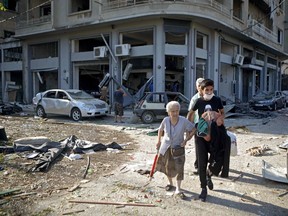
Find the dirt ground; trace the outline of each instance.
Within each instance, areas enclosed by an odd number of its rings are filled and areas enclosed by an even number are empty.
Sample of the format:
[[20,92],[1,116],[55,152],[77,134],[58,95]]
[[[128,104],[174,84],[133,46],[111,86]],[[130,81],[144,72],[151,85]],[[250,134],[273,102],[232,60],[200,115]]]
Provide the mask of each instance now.
[[[287,157],[286,150],[277,146],[288,141],[288,130],[287,126],[288,114],[288,109],[283,109],[272,113],[271,117],[263,119],[250,116],[232,116],[226,119],[226,127],[237,135],[238,155],[230,158],[230,169],[229,178],[213,177],[214,191],[208,191],[207,201],[203,203],[198,198],[200,187],[198,176],[193,174],[194,168],[195,150],[193,140],[189,141],[186,152],[185,178],[182,185],[187,199],[181,200],[174,196],[172,192],[166,192],[164,188],[168,182],[162,173],[155,173],[154,177],[150,182],[147,174],[151,168],[155,154],[155,145],[156,137],[146,134],[159,126],[159,122],[149,125],[145,125],[133,119],[127,111],[124,118],[126,123],[114,124],[113,117],[109,116],[103,118],[89,119],[76,123],[65,117],[50,117],[46,119],[40,119],[30,115],[0,116],[0,126],[4,126],[10,143],[17,139],[26,137],[45,136],[54,141],[59,141],[73,135],[81,139],[99,143],[108,144],[115,142],[123,145],[124,149],[118,152],[108,151],[101,151],[86,155],[82,155],[84,159],[72,161],[62,156],[55,161],[47,172],[26,172],[36,161],[25,159],[19,154],[0,154],[0,165],[4,168],[0,173],[0,192],[9,189],[20,189],[19,191],[0,197],[0,215],[82,215],[180,215],[205,215],[209,214],[220,215],[288,215],[288,185],[263,178],[262,173],[262,166],[263,160],[270,163],[274,166],[286,170]],[[245,152],[248,148],[265,145],[268,149],[258,156],[253,156]],[[87,165],[88,155],[90,159],[90,167],[84,180],[83,176]]]

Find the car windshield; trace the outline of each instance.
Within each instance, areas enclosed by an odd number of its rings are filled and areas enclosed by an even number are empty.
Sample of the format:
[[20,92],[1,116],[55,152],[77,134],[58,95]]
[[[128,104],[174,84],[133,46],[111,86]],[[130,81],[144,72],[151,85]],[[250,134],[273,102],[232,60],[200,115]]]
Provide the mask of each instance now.
[[271,98],[275,97],[275,93],[271,92],[272,93],[268,93],[265,98],[268,99],[273,99]]
[[66,92],[74,99],[92,99],[95,98],[91,95],[83,91],[79,90],[74,90],[76,91],[71,90]]
[[261,92],[257,94],[252,97],[257,100],[258,99],[266,99],[264,98],[268,95],[267,94],[266,92]]
[[267,92],[269,93],[265,92],[260,92],[260,93],[254,96],[253,98],[257,100],[268,100],[273,98],[275,94],[272,92]]

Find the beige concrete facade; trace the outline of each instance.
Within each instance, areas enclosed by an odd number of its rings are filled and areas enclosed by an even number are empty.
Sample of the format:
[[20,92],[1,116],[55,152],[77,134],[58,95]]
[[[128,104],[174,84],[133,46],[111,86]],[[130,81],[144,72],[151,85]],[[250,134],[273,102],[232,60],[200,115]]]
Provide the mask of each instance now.
[[[284,29],[285,7],[277,1],[259,0],[177,0],[171,1],[149,0],[105,0],[101,1],[83,0],[47,1],[43,0],[27,1],[20,1],[23,5],[17,18],[15,36],[22,50],[22,61],[12,62],[1,61],[2,85],[2,95],[5,90],[4,86],[7,81],[13,81],[12,77],[7,76],[12,72],[6,68],[16,64],[18,70],[22,71],[23,99],[28,104],[37,92],[52,88],[77,88],[92,92],[99,91],[98,85],[106,73],[110,74],[127,88],[132,95],[153,75],[153,91],[171,90],[174,83],[179,82],[179,91],[189,98],[195,93],[195,80],[200,77],[210,78],[214,80],[217,94],[232,101],[239,101],[247,102],[257,91],[272,91],[281,88],[281,62],[287,58],[286,50],[284,44]],[[109,84],[110,102],[114,101],[111,93],[117,86]],[[5,46],[1,44],[2,56],[5,52]]]

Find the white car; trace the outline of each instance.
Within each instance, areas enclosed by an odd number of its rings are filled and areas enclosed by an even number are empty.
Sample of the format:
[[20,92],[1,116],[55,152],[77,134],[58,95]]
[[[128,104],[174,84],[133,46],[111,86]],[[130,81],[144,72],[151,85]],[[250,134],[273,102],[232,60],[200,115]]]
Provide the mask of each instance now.
[[109,110],[109,106],[106,102],[99,99],[95,98],[91,95],[81,90],[73,89],[64,90],[60,89],[53,89],[43,92],[35,94],[37,95],[33,99],[33,103],[36,108],[36,115],[40,117],[46,117],[47,114],[51,114],[66,115],[72,118],[74,121],[78,121],[82,119],[82,117],[87,117],[104,116],[108,114]]
[[152,123],[157,120],[162,120],[166,115],[167,117],[166,107],[167,103],[173,100],[179,102],[181,107],[180,111],[180,115],[185,116],[186,116],[188,112],[188,107],[190,102],[191,101],[182,94],[178,92],[148,92],[138,101],[133,110],[133,113],[142,119],[142,120],[145,124],[149,124]]

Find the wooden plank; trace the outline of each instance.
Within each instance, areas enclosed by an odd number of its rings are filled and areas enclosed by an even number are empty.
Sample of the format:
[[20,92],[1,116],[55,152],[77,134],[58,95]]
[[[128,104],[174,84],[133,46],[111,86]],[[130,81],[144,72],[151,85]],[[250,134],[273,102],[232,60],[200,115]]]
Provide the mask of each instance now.
[[111,202],[95,201],[87,201],[73,200],[68,201],[72,203],[77,203],[92,204],[96,204],[111,205],[115,205],[130,206],[134,206],[151,207],[157,207],[153,204],[139,203],[132,203],[116,202]]

